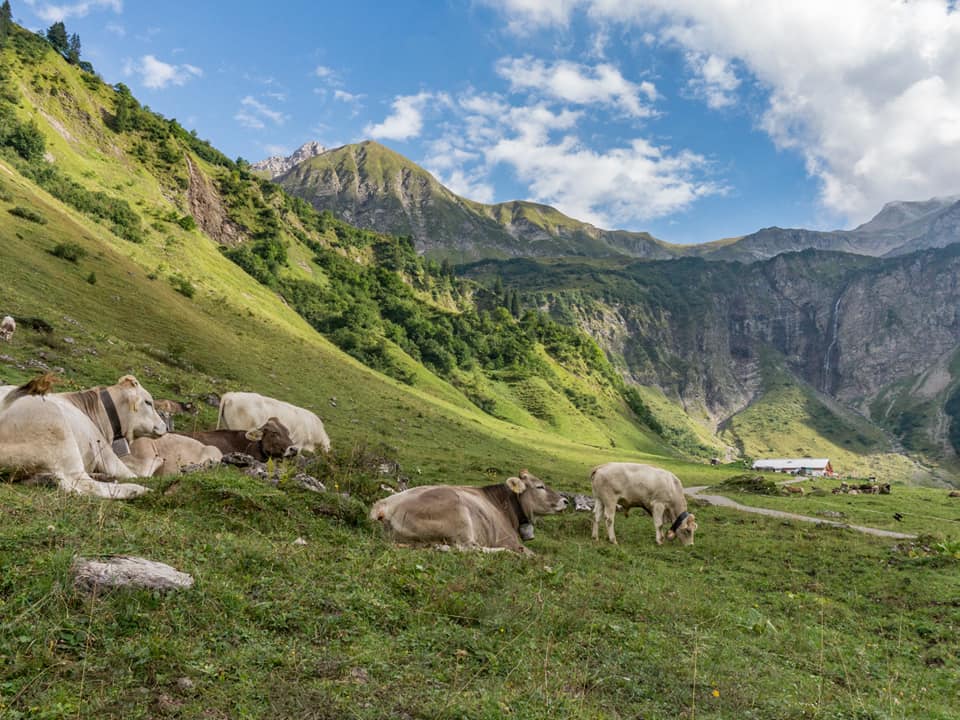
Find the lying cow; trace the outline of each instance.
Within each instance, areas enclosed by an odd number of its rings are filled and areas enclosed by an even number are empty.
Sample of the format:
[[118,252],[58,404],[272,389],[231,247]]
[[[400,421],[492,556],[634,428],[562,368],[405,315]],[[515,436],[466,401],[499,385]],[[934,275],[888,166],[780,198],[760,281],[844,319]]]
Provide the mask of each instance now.
[[3,317],[0,321],[0,340],[9,341],[12,337],[16,329],[16,323],[13,317],[8,315]]
[[174,433],[169,433],[156,439],[145,437],[137,438],[130,446],[131,452],[121,460],[140,477],[178,474],[184,466],[195,465],[218,464],[224,455],[216,446],[206,445],[190,437]]
[[[695,516],[687,511],[687,504],[680,481],[673,473],[663,469],[643,464],[612,462],[594,468],[591,477],[595,501],[592,537],[597,541],[600,518],[604,516],[609,542],[617,544],[614,529],[615,514],[618,502],[628,511],[632,507],[641,507],[653,517],[657,544],[662,544],[664,537],[671,540],[678,536],[684,545],[693,544],[696,527]],[[666,533],[662,532],[664,527],[669,527]]]
[[447,543],[463,548],[525,552],[521,539],[531,539],[534,515],[558,513],[567,507],[567,499],[524,469],[518,477],[511,477],[503,484],[478,487],[434,485],[415,487],[378,501],[371,510],[370,519],[383,523],[388,534],[396,541],[418,543]]
[[217,426],[235,430],[249,430],[261,427],[270,417],[276,418],[287,427],[294,444],[302,451],[314,452],[318,447],[326,453],[330,448],[330,440],[319,417],[310,411],[292,404],[251,392],[227,392],[221,399]]
[[272,458],[284,458],[296,455],[299,451],[298,446],[294,443],[286,426],[275,417],[270,417],[258,428],[246,431],[222,429],[175,434],[195,439],[205,445],[213,446],[220,450],[222,454],[235,453],[243,453],[249,455],[262,462]]
[[174,415],[184,413],[193,412],[194,407],[192,403],[183,403],[178,401],[166,399],[155,399],[155,406],[158,412],[164,420],[167,426],[167,430],[171,432],[175,430],[174,423]]
[[137,436],[160,437],[166,432],[164,423],[153,407],[152,397],[132,375],[121,377],[115,385],[74,392],[39,396],[31,394],[30,383],[18,388],[0,388],[0,465],[28,468],[38,473],[50,473],[56,477],[62,490],[78,494],[110,498],[129,498],[148,492],[147,488],[135,483],[108,483],[94,480],[88,473],[100,472],[114,478],[127,479],[138,477],[118,457]]

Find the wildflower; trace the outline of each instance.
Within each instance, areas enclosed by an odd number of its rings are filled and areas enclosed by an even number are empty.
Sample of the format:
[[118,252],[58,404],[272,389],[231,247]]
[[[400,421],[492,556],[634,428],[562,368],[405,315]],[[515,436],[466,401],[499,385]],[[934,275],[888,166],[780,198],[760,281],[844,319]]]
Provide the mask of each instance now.
[[714,688],[712,692],[712,696],[717,699],[720,695],[720,691],[718,689]]

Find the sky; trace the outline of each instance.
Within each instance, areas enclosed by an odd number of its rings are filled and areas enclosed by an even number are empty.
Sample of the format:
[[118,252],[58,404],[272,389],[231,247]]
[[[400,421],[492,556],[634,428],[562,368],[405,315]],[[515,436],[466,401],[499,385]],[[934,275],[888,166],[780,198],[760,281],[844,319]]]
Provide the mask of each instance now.
[[253,160],[290,152],[311,139],[329,148],[374,139],[425,167],[450,189],[470,199],[490,203],[521,199],[545,203],[602,228],[647,231],[669,242],[694,243],[747,234],[763,227],[851,228],[873,216],[888,202],[960,194],[960,16],[951,0],[478,0],[220,2],[109,0],[11,0],[15,20],[35,31],[61,19],[82,40],[82,55],[108,83],[125,83],[143,104],[195,131],[229,156]]

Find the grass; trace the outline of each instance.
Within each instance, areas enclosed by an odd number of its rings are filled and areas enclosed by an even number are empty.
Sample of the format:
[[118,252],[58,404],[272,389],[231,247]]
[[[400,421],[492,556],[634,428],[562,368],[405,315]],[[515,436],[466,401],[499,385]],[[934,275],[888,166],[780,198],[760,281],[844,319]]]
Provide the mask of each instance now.
[[[91,502],[36,488],[0,484],[0,596],[3,602],[0,712],[7,717],[245,717],[378,718],[733,717],[788,718],[908,717],[953,718],[958,687],[955,670],[960,648],[955,601],[956,560],[891,552],[890,544],[846,531],[758,519],[721,509],[697,509],[701,529],[694,547],[654,546],[649,518],[638,514],[618,521],[620,547],[589,540],[590,514],[566,514],[539,521],[533,560],[504,555],[454,554],[391,547],[360,515],[359,525],[329,516],[331,499],[294,489],[274,488],[228,470],[152,483],[158,492],[131,503]],[[92,600],[72,591],[67,571],[73,554],[140,553],[194,575],[196,587],[183,593],[108,592]]]

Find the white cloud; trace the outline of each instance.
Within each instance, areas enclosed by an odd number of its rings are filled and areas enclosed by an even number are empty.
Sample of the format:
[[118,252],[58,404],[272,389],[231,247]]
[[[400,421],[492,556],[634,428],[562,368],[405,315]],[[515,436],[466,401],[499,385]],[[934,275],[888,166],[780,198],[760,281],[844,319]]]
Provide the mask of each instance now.
[[872,215],[888,200],[924,198],[960,192],[960,53],[960,14],[945,0],[812,0],[790,3],[731,0],[710,3],[702,0],[569,0],[561,4],[548,0],[483,0],[505,13],[511,26],[566,26],[577,11],[596,24],[624,23],[632,29],[653,31],[703,62],[693,64],[695,87],[713,107],[732,103],[740,80],[731,68],[736,66],[769,92],[769,101],[757,121],[779,147],[794,149],[804,157],[808,172],[821,182],[821,199],[825,207],[855,222]]
[[283,125],[289,117],[285,114],[272,108],[253,97],[248,95],[241,100],[241,107],[234,116],[235,120],[245,127],[253,129],[263,129],[268,121],[275,125]]
[[722,186],[705,178],[711,173],[708,159],[688,151],[673,151],[637,137],[620,146],[601,150],[589,148],[581,139],[577,129],[586,116],[583,111],[553,107],[544,101],[510,108],[496,95],[469,95],[459,99],[458,109],[466,114],[448,126],[446,135],[430,144],[424,165],[456,192],[482,202],[493,202],[495,192],[486,179],[497,166],[507,167],[528,189],[530,199],[555,206],[568,215],[608,228],[667,215],[686,208],[699,197],[725,192]]
[[416,95],[398,96],[392,104],[392,113],[380,123],[367,125],[363,131],[366,136],[376,139],[382,139],[402,141],[417,137],[421,133],[423,125],[423,111],[426,103],[435,98],[434,93],[422,92]]
[[314,73],[318,78],[331,80],[335,78],[336,74],[334,70],[326,66],[320,65],[315,68]]
[[128,75],[139,74],[144,87],[155,89],[163,89],[170,85],[182,86],[192,78],[202,76],[203,72],[201,68],[188,64],[176,65],[163,62],[152,55],[145,55],[138,61],[127,60],[124,65],[124,73]]
[[122,0],[87,0],[80,2],[58,5],[45,2],[37,7],[35,2],[26,3],[34,8],[35,15],[45,22],[51,23],[65,20],[72,17],[84,17],[94,10],[109,9],[118,14],[122,13],[123,9]]
[[643,102],[656,100],[657,94],[654,85],[647,81],[637,84],[626,79],[615,66],[607,63],[602,63],[592,67],[567,61],[560,61],[549,65],[541,60],[527,56],[523,58],[505,58],[497,63],[497,72],[510,83],[513,90],[538,90],[547,96],[563,101],[582,105],[601,104],[617,107],[631,116],[636,118],[652,116],[652,110]]
[[729,62],[716,55],[690,52],[687,55],[687,63],[695,73],[695,77],[689,81],[689,85],[699,96],[703,97],[709,107],[714,109],[718,109],[734,105],[736,101],[736,91],[742,82]]
[[119,37],[124,37],[126,34],[126,28],[122,24],[118,23],[107,23],[105,26],[105,30]]

